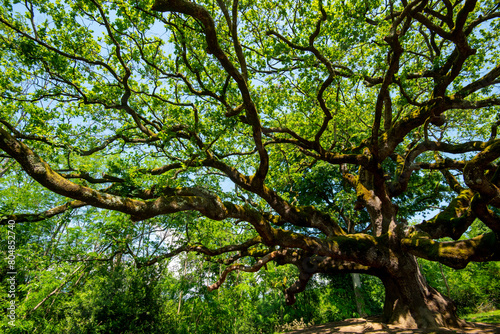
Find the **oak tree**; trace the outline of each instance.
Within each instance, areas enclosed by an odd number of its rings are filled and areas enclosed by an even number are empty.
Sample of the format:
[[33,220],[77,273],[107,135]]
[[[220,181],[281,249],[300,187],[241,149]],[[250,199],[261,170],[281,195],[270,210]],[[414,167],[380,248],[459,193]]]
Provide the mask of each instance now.
[[[469,262],[500,261],[500,175],[499,171],[500,141],[497,137],[500,72],[500,3],[491,0],[395,1],[252,0],[60,1],[36,0],[4,1],[0,11],[0,146],[3,189],[14,176],[34,188],[33,179],[40,185],[37,210],[5,209],[1,221],[33,224],[70,211],[106,210],[126,215],[128,228],[144,221],[176,232],[175,247],[138,253],[138,246],[153,248],[130,237],[120,241],[123,247],[111,254],[89,253],[89,258],[126,256],[140,267],[157,264],[182,252],[194,252],[223,265],[220,274],[207,289],[216,290],[233,271],[257,272],[271,262],[296,266],[299,273],[296,283],[286,283],[287,302],[291,304],[316,273],[362,273],[379,277],[386,288],[384,320],[412,327],[462,326],[452,301],[428,285],[416,261],[422,258],[463,269]],[[466,231],[476,219],[488,227],[480,235],[470,239]],[[432,218],[423,215],[432,208]]]

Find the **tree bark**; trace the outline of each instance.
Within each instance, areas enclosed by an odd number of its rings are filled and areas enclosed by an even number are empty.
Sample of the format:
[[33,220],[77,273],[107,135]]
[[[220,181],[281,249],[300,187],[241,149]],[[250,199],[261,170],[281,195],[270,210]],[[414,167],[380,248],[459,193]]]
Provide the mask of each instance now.
[[384,317],[384,321],[391,324],[395,324],[405,328],[435,328],[439,327],[456,328],[460,328],[465,326],[466,322],[457,317],[455,304],[451,300],[430,286],[426,281],[420,270],[415,257],[408,254],[403,254],[391,260],[399,262],[395,266],[380,276],[385,288]]
[[365,304],[364,299],[362,295],[361,289],[361,285],[360,274],[356,273],[351,273],[351,277],[353,282],[353,287],[355,298],[356,305],[359,316],[363,318],[367,316],[365,309]]

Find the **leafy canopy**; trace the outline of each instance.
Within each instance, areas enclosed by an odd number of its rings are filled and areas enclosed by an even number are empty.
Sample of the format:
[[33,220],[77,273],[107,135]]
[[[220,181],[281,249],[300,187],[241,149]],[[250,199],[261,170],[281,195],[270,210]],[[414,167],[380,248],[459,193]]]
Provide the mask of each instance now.
[[[0,11],[0,124],[2,225],[10,219],[30,224],[66,213],[71,222],[65,231],[83,231],[70,250],[61,244],[60,261],[110,261],[119,254],[141,267],[151,265],[184,252],[196,252],[226,267],[210,289],[218,288],[232,270],[257,271],[270,261],[298,266],[301,279],[288,288],[290,301],[315,272],[350,271],[371,273],[385,266],[393,248],[461,269],[471,261],[499,260],[500,204],[498,165],[500,141],[496,138],[500,100],[498,93],[499,74],[500,8],[496,1],[316,1],[198,1],[174,0],[140,1],[4,1]],[[476,218],[484,222],[487,230],[473,238],[461,238]],[[417,222],[431,208],[437,215],[410,228],[408,222]]]

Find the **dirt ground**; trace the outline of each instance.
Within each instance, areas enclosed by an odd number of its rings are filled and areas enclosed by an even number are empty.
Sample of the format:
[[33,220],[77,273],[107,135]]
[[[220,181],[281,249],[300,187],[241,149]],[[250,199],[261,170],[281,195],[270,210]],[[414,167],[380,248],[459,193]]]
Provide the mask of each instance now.
[[318,334],[341,333],[353,333],[402,334],[425,333],[429,334],[454,333],[485,333],[489,334],[500,333],[500,324],[473,323],[469,323],[470,326],[462,329],[454,329],[412,330],[399,328],[395,326],[383,324],[376,318],[362,319],[364,318],[355,318],[353,319],[349,319],[339,322],[335,322],[309,327],[304,329],[288,332],[285,334]]

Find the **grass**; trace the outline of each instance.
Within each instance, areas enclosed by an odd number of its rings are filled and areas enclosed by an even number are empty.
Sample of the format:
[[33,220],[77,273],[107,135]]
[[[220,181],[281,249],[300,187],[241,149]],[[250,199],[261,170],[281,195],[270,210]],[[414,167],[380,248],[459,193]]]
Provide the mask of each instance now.
[[500,323],[500,310],[494,310],[496,311],[492,311],[483,313],[470,314],[466,316],[463,317],[464,320],[472,322],[494,323]]

